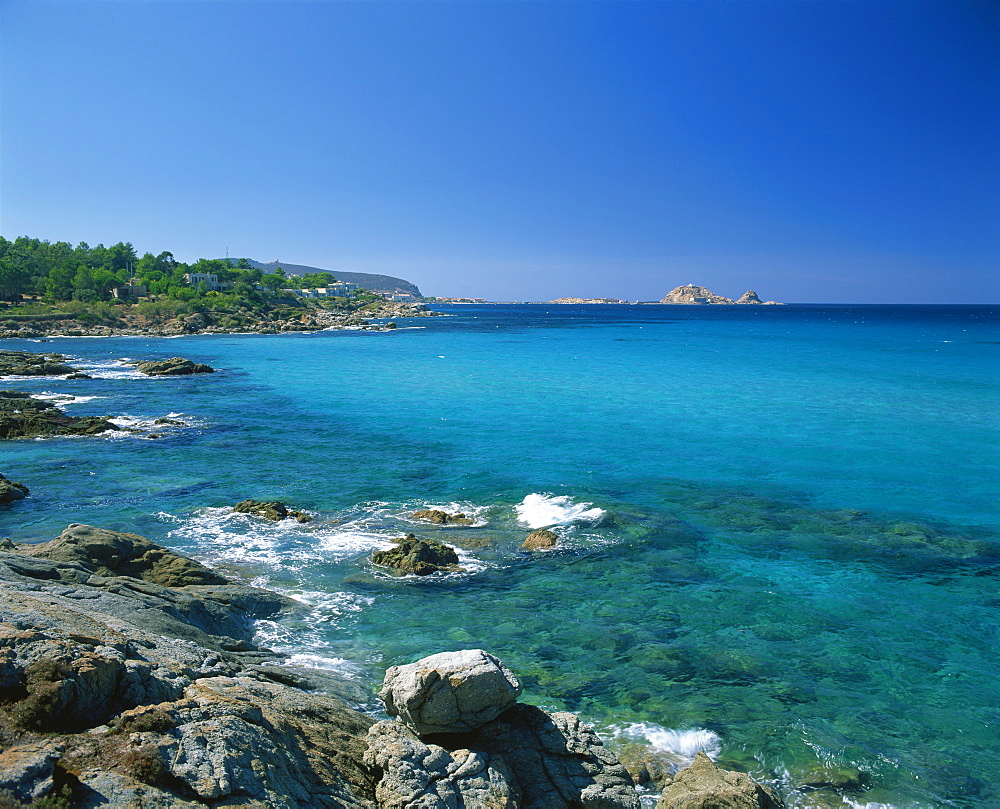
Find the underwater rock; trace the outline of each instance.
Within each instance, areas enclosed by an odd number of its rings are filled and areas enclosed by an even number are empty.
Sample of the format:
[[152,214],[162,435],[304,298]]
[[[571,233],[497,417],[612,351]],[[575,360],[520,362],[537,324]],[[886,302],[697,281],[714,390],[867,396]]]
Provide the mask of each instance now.
[[454,549],[442,543],[432,540],[421,540],[411,533],[396,541],[396,548],[373,552],[371,560],[374,564],[395,569],[405,573],[420,575],[427,575],[437,572],[461,572],[465,570],[458,566],[458,557]]
[[238,503],[233,507],[235,512],[251,514],[275,521],[293,518],[300,523],[307,523],[313,520],[311,516],[302,512],[289,509],[282,501],[259,501],[248,499]]
[[423,509],[410,514],[411,518],[415,519],[428,521],[435,524],[444,525],[471,525],[474,521],[465,514],[460,512],[452,514],[436,509]]
[[540,529],[530,533],[520,547],[527,550],[546,549],[554,547],[558,544],[559,536],[554,532],[547,529]]
[[24,499],[29,493],[28,487],[24,485],[10,480],[0,473],[0,504],[5,504]]
[[481,649],[436,654],[408,665],[389,667],[378,696],[383,700],[387,714],[398,719],[420,735],[432,733],[457,733],[470,731],[495,718],[514,703],[521,692],[521,687],[515,676],[495,657]]
[[699,751],[691,765],[677,773],[672,782],[662,793],[656,805],[656,809],[783,809],[784,804],[773,790],[756,782],[747,774],[724,770],[718,768],[705,753]]
[[186,375],[204,373],[211,373],[216,370],[207,364],[197,363],[179,356],[160,360],[141,361],[132,364],[141,372],[149,376],[180,375]]
[[94,435],[119,429],[117,425],[104,418],[96,417],[76,417],[68,415],[48,401],[36,398],[24,392],[13,390],[2,390],[0,394],[0,439],[62,435]]

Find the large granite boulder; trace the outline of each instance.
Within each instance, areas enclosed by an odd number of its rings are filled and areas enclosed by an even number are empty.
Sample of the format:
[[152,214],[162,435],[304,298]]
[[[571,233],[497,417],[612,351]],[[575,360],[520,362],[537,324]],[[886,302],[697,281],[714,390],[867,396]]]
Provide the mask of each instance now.
[[522,688],[515,677],[497,658],[481,649],[436,654],[409,665],[389,667],[379,694],[390,717],[397,717],[419,735],[435,733],[460,733],[474,730],[498,716],[516,702]]
[[705,753],[698,751],[692,764],[675,775],[673,781],[662,793],[656,805],[656,809],[783,809],[784,804],[773,790],[756,782],[747,774],[719,769]]
[[609,809],[620,807],[638,809],[639,801],[634,784],[628,772],[611,751],[604,747],[597,734],[574,714],[562,712],[548,713],[534,706],[516,704],[491,722],[484,725],[472,734],[470,748],[501,756],[515,776],[522,794],[522,806],[528,809],[554,809],[569,806]]
[[0,504],[6,504],[23,499],[29,494],[29,490],[27,486],[10,480],[0,474]]
[[74,417],[66,414],[49,401],[38,399],[24,392],[13,390],[2,390],[0,394],[0,439],[62,435],[94,435],[119,429],[117,425],[104,418],[96,417]]
[[370,730],[365,761],[377,770],[379,780],[376,795],[380,807],[525,807],[529,809],[562,809],[573,806],[600,809],[639,809],[638,797],[628,772],[602,744],[595,732],[570,713],[547,713],[535,707],[515,703],[521,688],[513,674],[497,659],[481,649],[434,655],[410,665],[389,668],[380,696],[388,714],[397,720],[379,723]]
[[187,375],[203,373],[212,373],[215,369],[206,364],[197,363],[179,356],[160,360],[141,361],[133,364],[139,371],[149,376],[164,376]]
[[293,518],[300,523],[307,523],[313,520],[311,516],[300,511],[289,509],[282,501],[259,501],[248,499],[238,503],[233,507],[235,512],[256,515],[274,521],[278,521]]
[[368,731],[368,743],[364,761],[379,777],[375,794],[379,809],[403,809],[407,807],[464,807],[468,809],[514,809],[521,806],[520,791],[515,778],[501,757],[461,748],[450,751],[433,743],[424,744],[409,728],[399,722],[378,722]]
[[404,537],[395,541],[396,547],[382,551],[373,551],[372,562],[377,565],[391,568],[405,574],[427,575],[437,572],[461,572],[465,570],[458,565],[459,560],[454,548],[434,540],[423,540],[410,533]]

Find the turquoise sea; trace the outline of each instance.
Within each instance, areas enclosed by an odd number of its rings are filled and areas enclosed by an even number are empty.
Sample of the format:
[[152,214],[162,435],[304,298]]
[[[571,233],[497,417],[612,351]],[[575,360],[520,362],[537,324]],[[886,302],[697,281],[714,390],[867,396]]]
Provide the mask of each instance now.
[[[2,386],[55,396],[72,415],[124,415],[142,434],[5,442],[0,449],[0,472],[31,487],[32,498],[0,510],[0,534],[21,541],[47,541],[73,521],[135,532],[302,601],[301,614],[260,625],[260,640],[301,663],[345,672],[370,688],[387,667],[439,651],[480,647],[499,655],[522,680],[528,702],[579,713],[613,743],[649,744],[681,765],[699,749],[777,785],[791,806],[1000,807],[1000,515],[1000,306],[843,306],[729,307],[488,305],[440,307],[449,317],[411,319],[389,332],[344,331],[286,335],[0,341],[0,349],[63,351],[97,379],[5,379]],[[466,573],[399,579],[371,566],[370,553],[409,531],[456,545]],[[176,355],[209,363],[219,372],[191,378],[146,379],[121,361]],[[279,499],[316,516],[311,524],[269,523],[230,512],[244,498]],[[477,519],[473,528],[416,524],[407,515],[423,506],[464,511]],[[563,540],[554,552],[526,553],[518,545],[534,526],[552,526]],[[187,426],[152,426],[166,416]]]

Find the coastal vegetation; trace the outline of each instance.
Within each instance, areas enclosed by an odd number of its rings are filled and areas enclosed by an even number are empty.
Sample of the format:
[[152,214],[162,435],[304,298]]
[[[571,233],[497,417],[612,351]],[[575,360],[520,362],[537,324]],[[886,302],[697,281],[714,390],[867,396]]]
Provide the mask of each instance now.
[[[129,241],[110,246],[54,242],[23,236],[11,241],[0,236],[0,337],[37,336],[56,333],[83,334],[142,333],[175,334],[208,331],[289,331],[341,326],[363,326],[367,318],[420,314],[419,309],[391,307],[382,295],[363,289],[352,290],[341,296],[309,300],[285,288],[292,282],[280,266],[269,272],[253,267],[248,259],[200,259],[190,264],[178,261],[170,251],[139,254]],[[331,272],[319,272],[294,277],[296,288],[329,287],[337,281]]]

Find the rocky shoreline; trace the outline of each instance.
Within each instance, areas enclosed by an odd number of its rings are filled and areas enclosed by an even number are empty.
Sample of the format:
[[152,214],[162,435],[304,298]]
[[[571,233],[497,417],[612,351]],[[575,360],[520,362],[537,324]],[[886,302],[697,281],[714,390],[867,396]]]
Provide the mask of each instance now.
[[[354,312],[345,312],[313,306],[277,307],[265,314],[243,313],[239,316],[207,310],[178,317],[170,316],[158,317],[140,313],[137,307],[122,306],[117,309],[113,322],[92,323],[86,314],[54,313],[33,315],[20,313],[9,307],[0,313],[0,339],[15,338],[38,339],[64,336],[77,337],[107,337],[134,336],[167,337],[203,334],[271,334],[318,331],[332,329],[392,330],[396,327],[391,319],[441,315],[418,303],[384,301],[375,308]],[[388,321],[380,324],[376,320]]]
[[[380,695],[389,718],[379,722],[347,704],[368,702],[371,693],[361,684],[325,673],[289,666],[283,655],[253,645],[253,620],[297,609],[294,601],[232,580],[139,536],[74,523],[50,542],[30,546],[0,539],[0,806],[9,807],[260,807],[467,807],[471,809],[585,807],[638,809],[635,781],[645,766],[641,761],[625,767],[575,715],[547,712],[516,702],[521,687],[513,673],[482,649],[448,652],[388,670]],[[706,759],[654,782],[664,791],[657,809],[782,806],[775,794],[743,774],[721,771]]]

